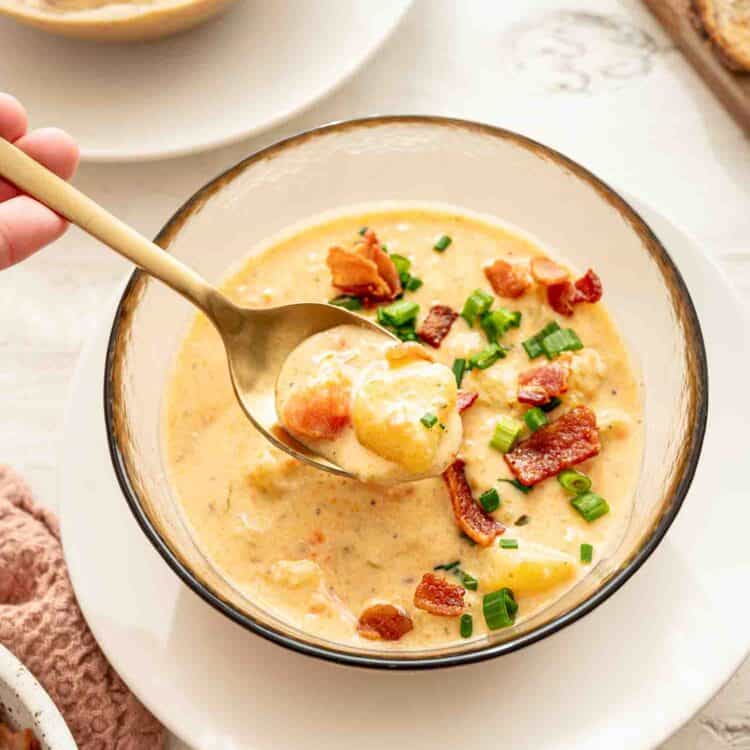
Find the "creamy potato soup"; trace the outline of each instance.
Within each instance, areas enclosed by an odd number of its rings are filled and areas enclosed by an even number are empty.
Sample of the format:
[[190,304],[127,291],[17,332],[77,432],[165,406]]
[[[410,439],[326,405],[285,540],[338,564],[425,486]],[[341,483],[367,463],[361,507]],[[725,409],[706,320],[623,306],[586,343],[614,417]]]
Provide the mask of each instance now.
[[[220,339],[204,316],[197,316],[178,352],[165,403],[163,431],[170,480],[196,541],[213,564],[249,599],[303,630],[334,641],[370,648],[424,649],[481,637],[532,616],[576,584],[618,540],[629,517],[642,454],[640,388],[621,337],[601,300],[607,294],[594,270],[573,269],[525,234],[488,219],[455,211],[410,205],[337,215],[291,232],[252,255],[223,285],[224,292],[241,305],[260,307],[299,301],[331,301],[377,320],[404,344],[359,328],[337,327],[306,340],[287,360],[277,385],[277,412],[287,430],[317,452],[356,470],[362,481],[346,479],[309,467],[271,446],[250,424],[233,395]],[[415,481],[398,481],[441,471],[441,475]]]

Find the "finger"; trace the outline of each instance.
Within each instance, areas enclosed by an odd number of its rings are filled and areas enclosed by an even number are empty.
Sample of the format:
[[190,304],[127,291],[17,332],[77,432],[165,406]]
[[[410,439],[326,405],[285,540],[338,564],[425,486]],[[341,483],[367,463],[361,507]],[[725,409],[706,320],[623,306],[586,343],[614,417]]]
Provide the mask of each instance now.
[[16,140],[25,134],[27,129],[27,116],[24,109],[17,99],[8,94],[0,92],[0,136],[12,142]]
[[[56,128],[43,128],[32,132],[21,137],[15,141],[15,145],[33,158],[64,179],[68,179],[72,177],[78,165],[80,156],[78,147],[74,140],[65,132]],[[18,190],[8,182],[0,179],[0,202],[7,200],[19,194]]]
[[21,195],[0,204],[0,270],[23,260],[37,250],[60,237],[68,225],[63,219],[49,209],[27,196]]

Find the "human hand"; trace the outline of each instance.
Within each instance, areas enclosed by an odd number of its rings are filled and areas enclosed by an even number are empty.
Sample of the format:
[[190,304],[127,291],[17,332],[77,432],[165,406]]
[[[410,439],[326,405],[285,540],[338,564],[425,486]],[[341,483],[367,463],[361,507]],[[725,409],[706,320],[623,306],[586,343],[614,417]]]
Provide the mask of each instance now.
[[[0,178],[0,270],[23,260],[36,251],[60,237],[67,227],[67,222],[48,208],[29,197],[22,194],[13,186]],[[13,143],[30,156],[64,179],[72,177],[77,167],[79,159],[79,148],[68,134],[56,128],[44,128],[27,133],[27,116],[25,110],[14,97],[0,92],[0,136]]]

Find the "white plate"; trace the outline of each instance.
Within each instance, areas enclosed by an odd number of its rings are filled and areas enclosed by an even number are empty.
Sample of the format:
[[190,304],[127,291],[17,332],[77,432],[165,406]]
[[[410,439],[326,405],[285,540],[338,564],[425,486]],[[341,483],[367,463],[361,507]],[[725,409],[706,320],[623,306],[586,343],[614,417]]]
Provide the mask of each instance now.
[[81,144],[83,158],[98,161],[131,161],[176,156],[226,144],[273,126],[308,107],[353,75],[393,31],[413,0],[276,0],[242,0],[222,17],[190,32],[158,42],[132,45],[106,45],[55,37],[0,17],[0,83],[26,104],[33,124],[54,125],[67,129]]
[[452,670],[398,674],[339,667],[286,651],[234,625],[183,586],[152,548],[133,520],[117,485],[107,451],[102,404],[102,383],[107,332],[104,328],[82,358],[73,390],[59,465],[63,539],[71,576],[82,610],[108,658],[137,695],[174,733],[201,750],[240,748],[377,749],[409,743],[415,750],[462,746],[594,750],[625,747],[635,750],[655,747],[697,711],[731,675],[750,649],[750,602],[744,594],[750,574],[747,540],[750,506],[747,502],[746,451],[748,353],[744,312],[724,278],[689,239],[652,210],[641,209],[682,270],[701,316],[710,364],[710,417],[703,455],[689,496],[664,541],[635,577],[602,606],[569,628],[528,648],[485,663]]

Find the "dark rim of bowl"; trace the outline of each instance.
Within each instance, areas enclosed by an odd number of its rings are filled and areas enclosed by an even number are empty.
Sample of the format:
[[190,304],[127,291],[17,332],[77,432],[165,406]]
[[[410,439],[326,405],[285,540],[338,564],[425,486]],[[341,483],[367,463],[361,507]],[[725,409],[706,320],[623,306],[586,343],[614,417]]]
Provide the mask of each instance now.
[[666,278],[688,340],[693,346],[687,350],[688,372],[692,377],[694,394],[691,440],[678,459],[681,464],[670,492],[671,500],[645,537],[645,542],[588,598],[573,608],[519,637],[472,651],[418,658],[371,656],[315,645],[277,631],[240,612],[208,589],[172,551],[141,506],[127,470],[125,458],[119,447],[115,428],[113,371],[121,332],[129,307],[129,296],[137,291],[146,274],[138,269],[133,273],[120,299],[108,343],[104,377],[104,406],[108,445],[116,476],[131,511],[144,533],[161,556],[185,584],[206,602],[236,623],[273,642],[297,652],[343,665],[394,670],[418,670],[464,665],[482,661],[518,650],[555,633],[592,611],[611,596],[639,569],[660,543],[681,507],[695,473],[703,444],[708,412],[708,367],[702,332],[694,304],[681,274],[666,250],[642,217],[608,184],[560,152],[510,130],[471,121],[433,116],[380,116],[335,122],[285,138],[254,153],[207,183],[186,201],[157,235],[155,243],[166,246],[185,220],[197,210],[220,188],[254,163],[315,137],[353,128],[375,127],[386,124],[421,124],[462,129],[511,141],[558,164],[586,182],[621,213],[639,235]]

